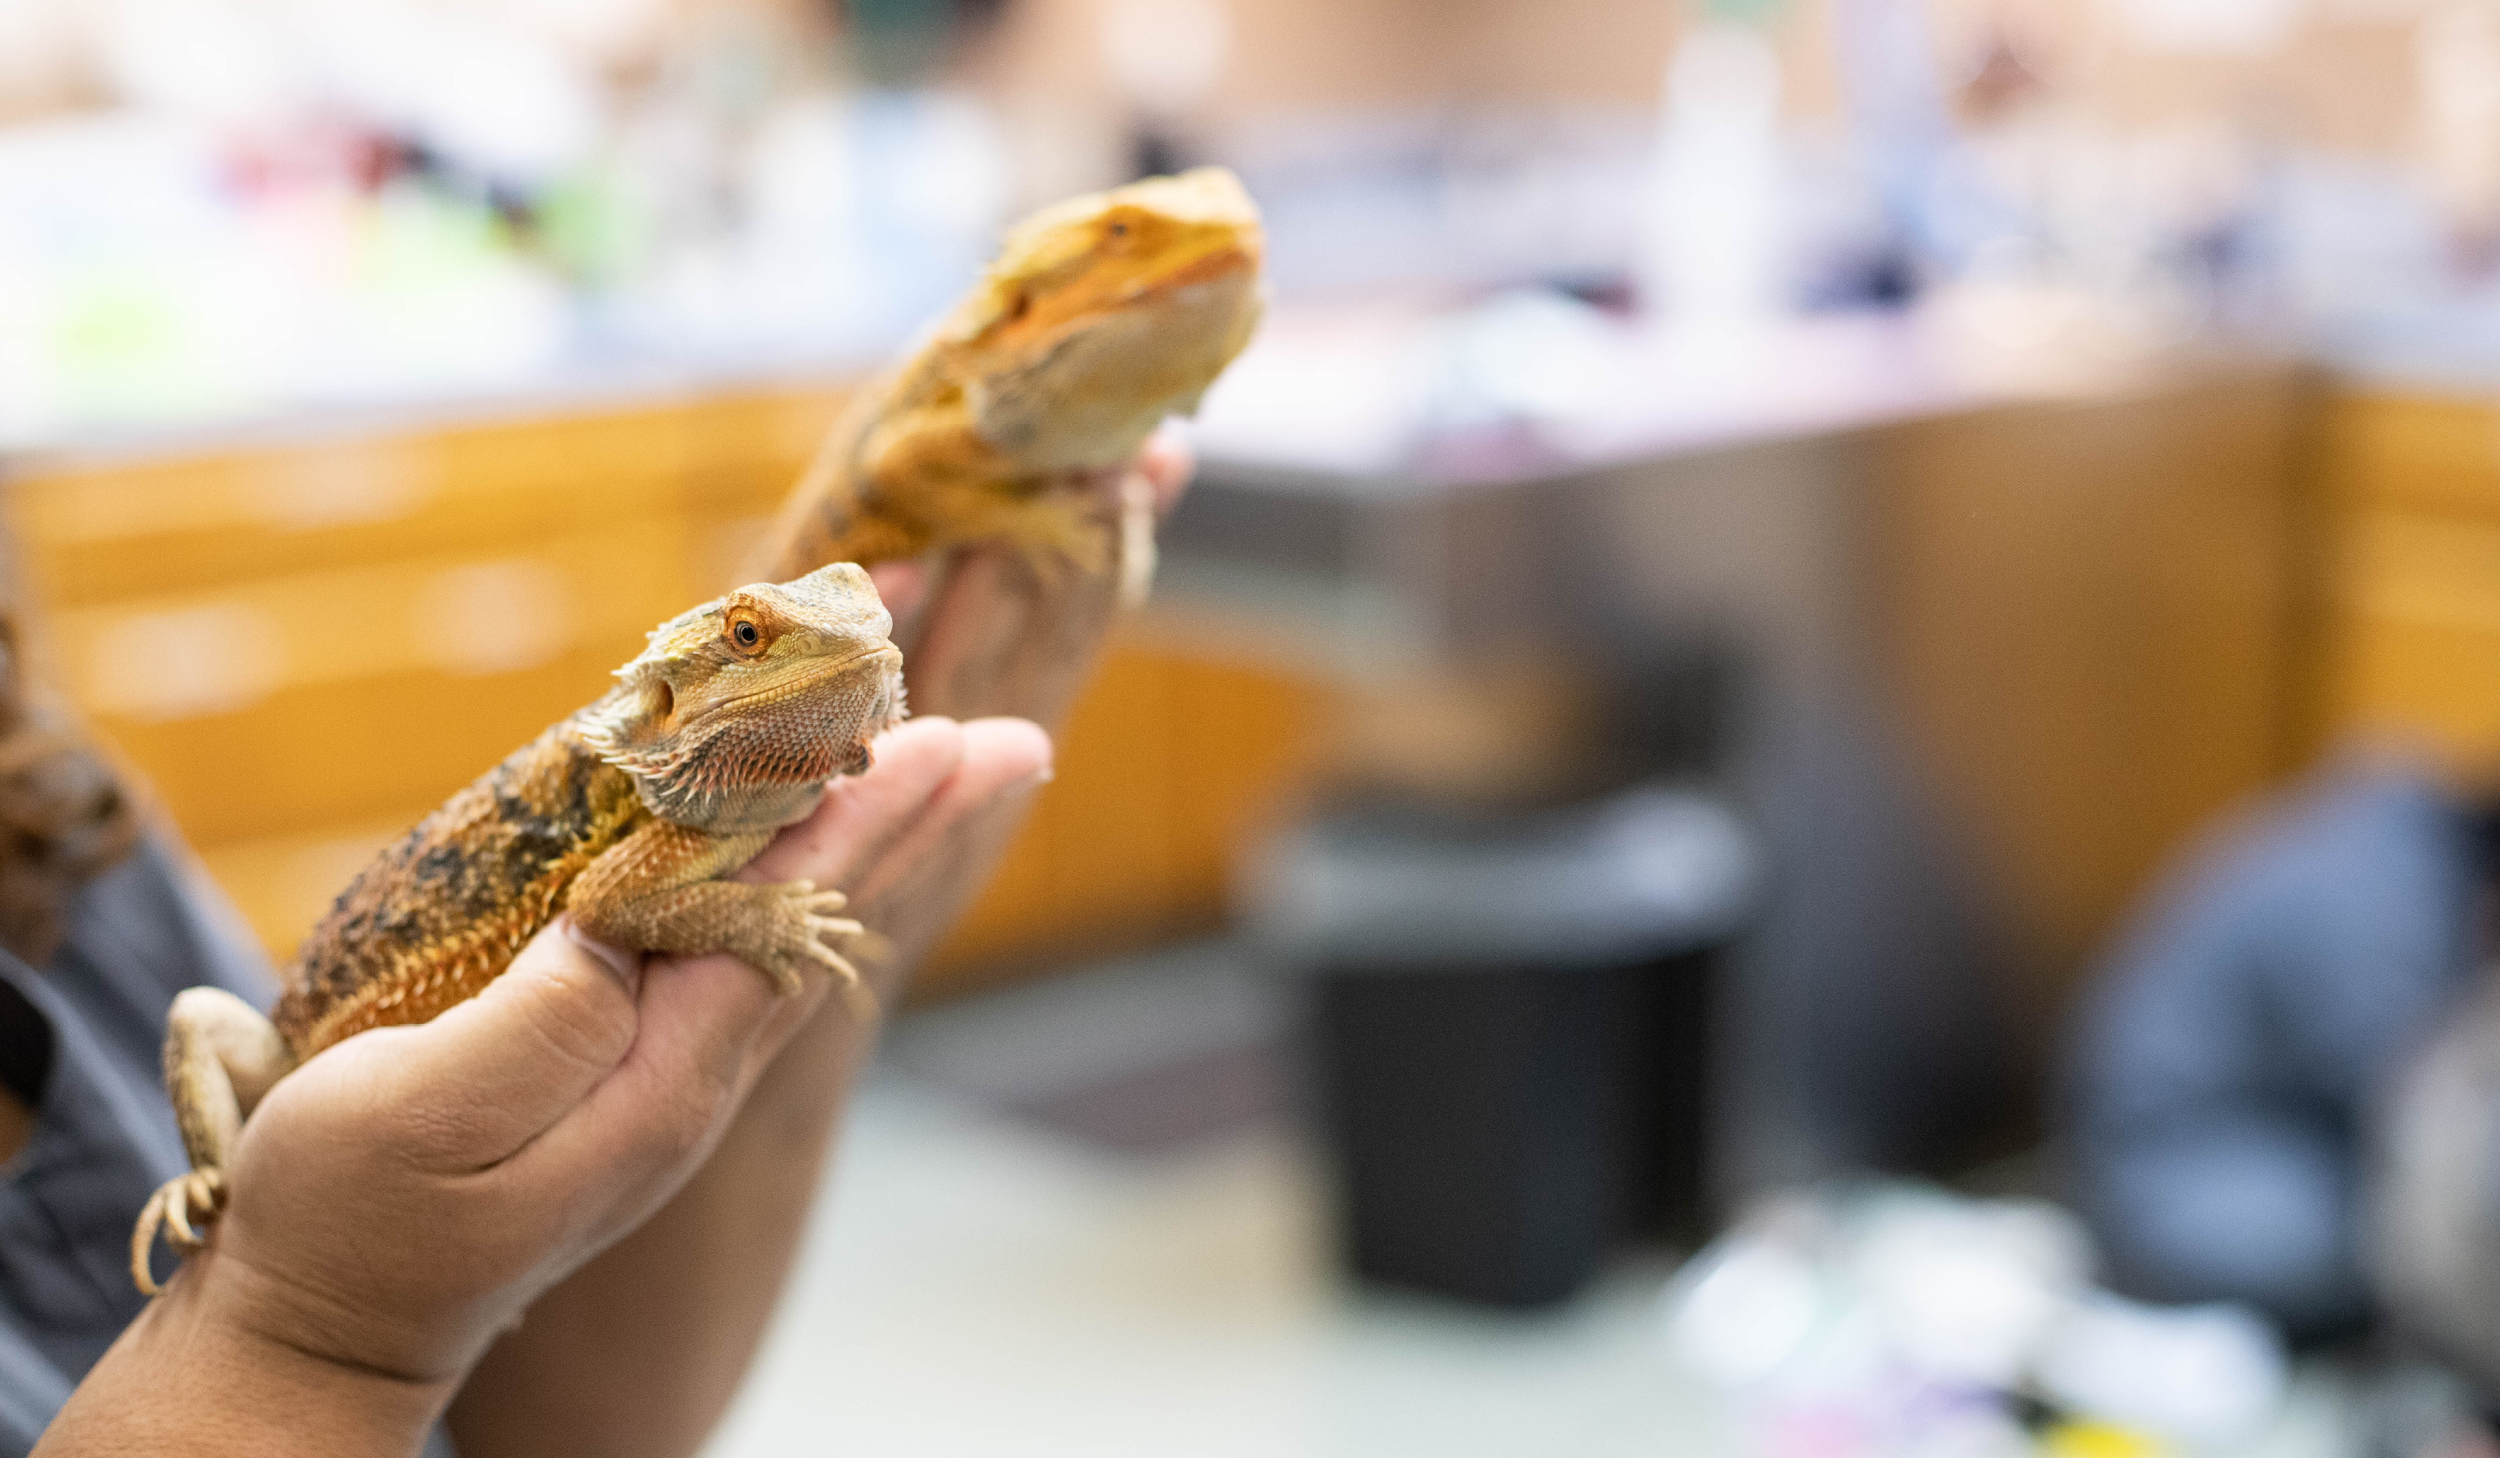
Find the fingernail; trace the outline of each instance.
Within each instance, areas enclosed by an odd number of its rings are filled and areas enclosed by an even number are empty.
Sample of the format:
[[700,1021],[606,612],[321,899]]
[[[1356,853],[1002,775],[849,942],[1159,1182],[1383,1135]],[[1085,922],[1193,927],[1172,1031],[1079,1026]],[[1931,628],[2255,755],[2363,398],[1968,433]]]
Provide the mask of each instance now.
[[631,952],[594,939],[583,932],[571,918],[564,919],[563,930],[565,937],[608,970],[628,992],[637,991],[642,958],[639,953]]
[[1037,786],[1050,784],[1055,778],[1055,768],[1053,764],[1045,763],[1029,777],[1028,783]]

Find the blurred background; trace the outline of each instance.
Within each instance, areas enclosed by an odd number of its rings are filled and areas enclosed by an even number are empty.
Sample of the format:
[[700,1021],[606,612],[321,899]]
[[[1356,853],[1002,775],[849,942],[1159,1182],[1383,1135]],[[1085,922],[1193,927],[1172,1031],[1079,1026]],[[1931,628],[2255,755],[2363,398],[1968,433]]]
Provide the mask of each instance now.
[[773,1341],[714,1452],[1209,1454],[2489,1454],[2500,1395],[2500,1121],[2483,978],[2500,746],[2500,3],[2429,0],[0,0],[0,491],[49,677],[129,762],[278,958],[375,847],[599,686],[651,624],[720,589],[854,382],[965,285],[1013,216],[1071,192],[1207,161],[1235,167],[1267,213],[1273,302],[1263,334],[1208,401],[1154,604],[1121,626],[1030,827],[897,1022]]

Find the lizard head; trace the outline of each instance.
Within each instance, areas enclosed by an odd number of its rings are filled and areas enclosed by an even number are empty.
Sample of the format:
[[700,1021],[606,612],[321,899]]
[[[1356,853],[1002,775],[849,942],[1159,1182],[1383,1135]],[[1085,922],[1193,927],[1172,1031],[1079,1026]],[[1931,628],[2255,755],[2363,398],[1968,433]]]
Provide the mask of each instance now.
[[939,330],[939,340],[964,388],[966,404],[982,437],[1038,470],[1108,467],[1128,458],[1166,415],[1193,412],[1202,393],[1247,342],[1262,310],[1260,275],[1264,241],[1257,209],[1230,171],[1204,168],[1070,199],[1015,226],[981,283]]
[[651,632],[647,650],[617,671],[618,687],[577,721],[585,744],[633,777],[645,802],[663,819],[720,832],[789,822],[810,811],[825,780],[868,768],[872,738],[902,716],[901,655],[888,638],[893,622],[863,569],[838,562],[785,584],[752,584],[680,615]]

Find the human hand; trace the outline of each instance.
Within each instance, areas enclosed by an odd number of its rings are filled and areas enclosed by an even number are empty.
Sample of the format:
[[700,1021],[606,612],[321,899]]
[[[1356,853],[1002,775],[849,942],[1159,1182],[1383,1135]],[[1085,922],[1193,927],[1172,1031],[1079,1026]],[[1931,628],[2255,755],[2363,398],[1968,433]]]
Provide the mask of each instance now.
[[[1150,491],[1158,520],[1174,507],[1195,469],[1194,453],[1180,427],[1168,421],[1151,436],[1127,465],[1095,474],[1077,488],[1090,494],[1095,515],[1110,526],[1133,478]],[[933,563],[931,558],[884,561],[867,568],[886,606],[906,634],[918,625],[934,579],[975,559],[1015,560],[1013,554],[990,548],[972,548],[953,554],[951,561]],[[938,590],[945,592],[949,584],[941,583]]]
[[[485,1458],[545,1458],[549,1455],[679,1455],[696,1452],[733,1395],[783,1286],[847,1090],[868,1055],[871,1033],[830,1007],[792,1036],[698,1176],[657,1214],[532,1306],[526,1324],[498,1343],[466,1384],[448,1419],[464,1451]],[[1051,726],[1081,685],[1114,610],[1114,584],[1068,572],[1045,584],[1014,554],[977,551],[922,562],[881,564],[870,570],[899,621],[913,708],[923,713],[1015,713]],[[984,880],[1030,796],[1008,795],[962,815],[924,819],[855,879],[841,882],[856,914],[888,942],[883,955],[856,958],[874,986],[890,1001],[908,970]],[[1171,436],[1153,443],[1134,470],[1110,473],[1092,484],[1107,529],[1123,493],[1145,486],[1168,510],[1188,473],[1188,452]],[[784,548],[765,555],[795,571]]]
[[[1119,574],[1039,573],[1017,550],[976,546],[941,559],[879,563],[868,570],[898,625],[895,640],[905,652],[905,676],[913,711],[963,717],[1008,713],[1055,729],[1087,682],[1116,612]],[[957,823],[949,853],[917,861],[912,872],[861,888],[862,913],[894,946],[893,966],[908,966],[951,926],[983,882],[1017,825],[1022,806],[1001,806]],[[1158,520],[1178,503],[1195,469],[1195,458],[1181,430],[1167,423],[1124,469],[1102,473],[1092,482],[1095,510],[1115,542],[1119,507],[1125,493],[1141,486],[1152,495]]]
[[[826,997],[830,981],[815,975],[797,996],[777,997],[765,979],[728,956],[637,961],[571,937],[564,922],[537,937],[483,993],[423,1025],[372,1030],[327,1050],[278,1083],[246,1123],[234,1153],[232,1199],[210,1247],[193,1258],[133,1333],[152,1322],[243,1347],[292,1352],[336,1373],[360,1374],[445,1399],[485,1346],[541,1293],[646,1218],[699,1167],[774,1054]],[[966,817],[1016,796],[1047,771],[1050,743],[1030,722],[926,719],[904,725],[880,739],[874,769],[836,783],[816,815],[784,832],[742,878],[863,887],[909,876]]]

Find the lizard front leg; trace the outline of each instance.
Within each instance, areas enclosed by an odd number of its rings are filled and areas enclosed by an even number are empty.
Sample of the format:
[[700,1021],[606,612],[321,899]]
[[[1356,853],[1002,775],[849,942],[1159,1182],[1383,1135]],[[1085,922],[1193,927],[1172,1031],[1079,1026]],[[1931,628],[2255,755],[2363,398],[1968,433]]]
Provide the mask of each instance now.
[[727,952],[759,970],[785,995],[799,990],[801,970],[813,965],[836,975],[855,1011],[874,1012],[875,1003],[857,969],[829,945],[825,938],[863,936],[861,923],[832,914],[844,909],[845,896],[807,881],[754,885],[717,879],[750,861],[773,838],[771,830],[716,835],[669,821],[655,819],[597,857],[572,884],[568,902],[577,925],[589,936],[624,947],[681,955]]
[[178,993],[169,1012],[164,1057],[165,1082],[192,1170],[160,1186],[143,1209],[133,1233],[131,1266],[138,1289],[151,1296],[160,1291],[149,1265],[155,1238],[161,1228],[177,1251],[187,1254],[203,1245],[207,1228],[221,1213],[226,1194],[225,1169],[240,1125],[277,1079],[293,1068],[294,1058],[268,1019],[241,999],[219,988],[197,987]]

